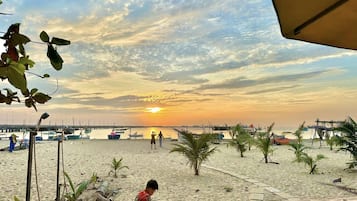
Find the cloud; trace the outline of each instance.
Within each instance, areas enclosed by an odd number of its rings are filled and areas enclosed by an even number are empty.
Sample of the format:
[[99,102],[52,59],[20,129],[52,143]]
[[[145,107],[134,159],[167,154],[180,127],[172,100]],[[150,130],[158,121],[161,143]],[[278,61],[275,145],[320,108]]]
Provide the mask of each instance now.
[[286,86],[274,87],[261,90],[255,90],[244,93],[247,95],[252,95],[268,93],[273,93],[287,90],[292,89],[299,87],[299,85],[293,85],[289,86]]
[[264,77],[257,79],[249,79],[245,77],[238,77],[233,79],[227,80],[221,83],[215,84],[208,84],[202,85],[195,90],[199,90],[218,89],[235,89],[239,88],[256,87],[261,85],[270,84],[286,83],[295,82],[301,80],[310,79],[324,74],[330,71],[331,70],[320,70],[322,71],[318,71],[303,73],[292,74],[284,75],[280,75]]

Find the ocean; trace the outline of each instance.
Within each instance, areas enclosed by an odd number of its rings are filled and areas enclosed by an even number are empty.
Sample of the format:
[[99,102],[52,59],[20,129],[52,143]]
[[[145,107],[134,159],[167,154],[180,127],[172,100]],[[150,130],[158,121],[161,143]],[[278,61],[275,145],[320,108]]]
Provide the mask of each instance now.
[[[136,139],[151,139],[151,133],[153,132],[157,134],[161,131],[164,137],[168,139],[178,139],[178,134],[177,130],[185,130],[196,134],[209,133],[213,132],[216,133],[220,133],[224,135],[224,139],[231,139],[231,136],[229,135],[229,131],[225,130],[221,131],[212,131],[212,129],[207,127],[177,126],[179,127],[168,127],[162,126],[164,127],[128,127],[121,135],[120,139],[129,139],[131,134],[140,134],[144,137],[137,137]],[[82,134],[90,139],[107,139],[107,137],[113,130],[108,128],[104,129],[103,128],[93,129],[88,133],[83,130],[76,130],[74,134]],[[282,129],[278,128],[272,130],[273,133],[279,135],[284,135],[288,138],[294,139],[296,137],[292,134],[297,130],[295,129]],[[27,138],[28,133],[18,132],[13,132],[11,133],[0,133],[0,140],[8,140],[8,136],[9,136],[13,133],[17,135],[19,139]],[[303,139],[311,139],[315,133],[314,129],[309,128],[309,129],[303,132]],[[42,135],[44,140],[48,139],[47,135],[48,131],[42,131],[37,135]]]

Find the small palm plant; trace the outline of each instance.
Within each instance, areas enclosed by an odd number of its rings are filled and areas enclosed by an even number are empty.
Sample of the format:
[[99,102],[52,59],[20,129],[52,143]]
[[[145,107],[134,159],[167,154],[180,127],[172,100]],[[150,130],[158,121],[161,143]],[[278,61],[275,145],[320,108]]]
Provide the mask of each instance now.
[[296,142],[290,143],[289,145],[292,149],[293,150],[296,157],[297,158],[293,161],[298,163],[302,162],[302,155],[304,154],[304,150],[307,148],[302,142],[303,137],[302,136],[302,132],[304,128],[304,123],[306,122],[304,122],[299,126],[298,130],[295,131],[294,135],[296,138]]
[[213,135],[211,134],[202,134],[197,138],[194,137],[193,134],[186,131],[181,130],[177,130],[182,136],[182,142],[177,144],[174,144],[175,148],[171,149],[170,153],[175,152],[181,153],[182,154],[187,158],[190,165],[194,170],[194,175],[197,176],[199,175],[199,171],[202,163],[203,162],[216,151],[216,147],[212,148],[210,148],[210,144],[209,144],[213,137]]
[[299,127],[293,134],[296,138],[297,139],[297,143],[302,144],[303,137],[302,132],[304,130],[305,126],[304,127],[305,122],[303,122]]
[[115,159],[117,158],[113,158],[111,166],[113,170],[110,171],[113,172],[114,172],[114,177],[117,178],[117,171],[121,170],[121,169],[125,168],[129,169],[129,167],[128,166],[124,166],[122,163],[123,158],[121,158],[118,160]]
[[305,153],[304,152],[307,147],[306,147],[302,144],[296,143],[292,143],[288,145],[293,149],[289,149],[293,151],[294,151],[295,157],[296,157],[294,161],[292,162],[298,162],[298,163],[302,162],[302,158]]
[[325,136],[325,140],[327,145],[329,146],[330,150],[333,150],[333,146],[338,144],[338,137],[334,135],[335,136],[331,136],[327,133]]
[[313,174],[317,173],[317,162],[322,159],[327,158],[324,155],[320,154],[317,155],[315,159],[308,155],[309,154],[303,153],[302,158],[301,156],[302,161],[306,164],[304,165],[308,165],[309,169],[309,174]]
[[72,192],[66,193],[64,196],[66,200],[71,201],[77,201],[80,195],[87,189],[88,185],[92,182],[91,180],[87,181],[83,181],[76,186],[73,183],[71,179],[67,173],[65,171],[64,174],[68,181],[71,188]]
[[241,157],[244,157],[244,152],[247,151],[247,147],[252,139],[252,138],[250,135],[241,125],[237,124],[234,128],[231,129],[230,134],[232,138],[232,139],[229,143],[230,146],[236,147],[237,151],[239,151]]
[[337,138],[338,144],[342,146],[339,150],[343,150],[349,152],[352,156],[352,161],[346,164],[349,164],[349,168],[353,168],[357,166],[357,123],[350,117],[342,123],[336,130],[342,132],[342,136],[336,136]]
[[258,149],[263,153],[264,157],[265,163],[268,163],[268,155],[273,152],[273,149],[271,147],[271,136],[270,134],[272,129],[274,125],[274,123],[273,123],[268,127],[266,132],[258,133],[257,138],[255,141],[255,144]]

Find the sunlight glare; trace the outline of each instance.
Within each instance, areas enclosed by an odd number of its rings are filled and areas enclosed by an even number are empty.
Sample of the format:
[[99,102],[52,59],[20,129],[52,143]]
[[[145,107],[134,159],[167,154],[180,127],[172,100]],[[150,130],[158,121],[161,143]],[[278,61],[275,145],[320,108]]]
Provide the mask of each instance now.
[[152,108],[147,108],[148,111],[152,113],[156,113],[162,110],[161,109],[160,107],[154,107]]

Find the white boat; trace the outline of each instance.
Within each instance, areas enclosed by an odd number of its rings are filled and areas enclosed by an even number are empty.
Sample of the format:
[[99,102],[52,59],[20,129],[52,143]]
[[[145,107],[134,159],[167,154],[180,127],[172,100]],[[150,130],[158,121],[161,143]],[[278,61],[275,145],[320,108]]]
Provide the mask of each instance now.
[[136,132],[132,134],[129,134],[129,138],[131,139],[132,138],[136,139],[137,138],[143,138],[143,134],[139,134]]

